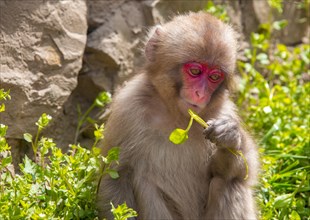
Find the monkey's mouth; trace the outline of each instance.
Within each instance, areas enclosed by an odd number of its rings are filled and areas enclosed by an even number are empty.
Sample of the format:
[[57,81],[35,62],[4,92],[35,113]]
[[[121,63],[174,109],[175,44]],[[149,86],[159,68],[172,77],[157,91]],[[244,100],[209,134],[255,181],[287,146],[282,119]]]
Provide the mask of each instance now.
[[182,101],[184,106],[187,108],[186,111],[189,109],[191,109],[198,113],[202,111],[205,108],[206,104],[207,103],[201,104],[196,104],[189,101],[183,98],[181,99]]

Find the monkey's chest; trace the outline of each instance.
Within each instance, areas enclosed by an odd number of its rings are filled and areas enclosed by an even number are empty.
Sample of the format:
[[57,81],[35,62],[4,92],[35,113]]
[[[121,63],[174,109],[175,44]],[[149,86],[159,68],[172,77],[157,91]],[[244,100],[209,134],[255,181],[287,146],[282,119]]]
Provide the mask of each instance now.
[[[203,210],[203,207],[208,189],[208,163],[210,155],[210,152],[203,142],[193,145],[195,143],[188,143],[181,145],[177,145],[171,144],[164,140],[162,140],[159,136],[156,143],[152,143],[144,147],[148,147],[148,153],[142,156],[143,160],[140,157],[139,170],[141,173],[137,175],[142,178],[138,181],[145,181],[145,187],[155,188],[161,198],[170,204],[173,204],[174,208],[181,212],[188,213],[197,213],[197,219]],[[194,216],[186,216],[189,218]]]

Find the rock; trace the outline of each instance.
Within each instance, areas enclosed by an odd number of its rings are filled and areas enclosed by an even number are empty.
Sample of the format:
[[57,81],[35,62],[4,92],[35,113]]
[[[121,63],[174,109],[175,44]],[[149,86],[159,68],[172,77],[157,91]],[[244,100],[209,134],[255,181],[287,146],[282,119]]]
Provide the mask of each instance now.
[[91,32],[99,27],[103,25],[110,20],[109,18],[114,15],[115,11],[117,11],[121,6],[121,5],[125,4],[125,0],[109,0],[99,1],[89,0],[91,1],[87,1],[87,5],[88,11],[87,19],[89,27],[89,32]]
[[[303,37],[308,36],[308,40],[309,39],[309,35],[307,31],[310,27],[310,16],[309,12],[310,8],[309,2],[304,1],[304,3],[300,2],[298,7],[298,2],[292,1],[284,1],[283,15],[277,15],[277,20],[285,19],[288,21],[288,25],[282,30],[281,31],[278,37],[280,38],[280,42],[287,45],[294,45],[302,43],[303,39]],[[303,8],[302,4],[304,4]]]
[[[102,90],[113,92],[116,87],[135,73],[135,63],[139,63],[141,59],[140,50],[136,49],[141,45],[141,37],[143,32],[146,32],[142,28],[146,26],[146,21],[144,17],[144,7],[147,7],[138,1],[127,1],[124,5],[122,0],[116,0],[111,4],[107,4],[111,1],[90,1],[88,5],[90,11],[95,13],[89,17],[89,21],[92,27],[98,27],[88,35],[85,57],[85,63],[83,72],[82,72],[84,80],[92,80],[94,85],[98,86]],[[103,18],[101,14],[96,9],[103,8],[108,14]]]

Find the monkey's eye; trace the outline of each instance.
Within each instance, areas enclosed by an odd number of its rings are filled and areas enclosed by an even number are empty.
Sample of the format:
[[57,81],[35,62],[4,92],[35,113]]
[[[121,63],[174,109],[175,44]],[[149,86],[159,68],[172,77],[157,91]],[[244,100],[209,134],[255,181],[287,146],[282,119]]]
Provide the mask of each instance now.
[[196,67],[191,67],[189,70],[190,74],[194,76],[197,76],[201,74],[202,72],[202,70],[200,68]]
[[223,77],[223,73],[221,73],[221,72],[217,70],[218,71],[214,71],[213,74],[211,71],[211,74],[209,76],[210,81],[215,83],[216,82],[220,81]]
[[196,62],[188,62],[183,65],[183,71],[193,77],[197,77],[201,74],[203,73],[203,67],[200,63]]

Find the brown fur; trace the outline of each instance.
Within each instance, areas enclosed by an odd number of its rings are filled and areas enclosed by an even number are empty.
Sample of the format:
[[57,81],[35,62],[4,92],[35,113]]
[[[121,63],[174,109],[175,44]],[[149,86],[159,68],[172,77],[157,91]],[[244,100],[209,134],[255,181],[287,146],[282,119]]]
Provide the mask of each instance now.
[[[201,12],[177,16],[171,22],[152,30],[146,48],[147,63],[144,71],[129,82],[114,98],[112,106],[112,113],[106,125],[105,136],[103,147],[105,153],[112,147],[117,146],[121,149],[119,166],[115,167],[120,173],[120,179],[112,180],[109,176],[102,179],[98,195],[98,205],[100,216],[111,219],[110,208],[110,200],[115,205],[125,202],[139,213],[137,219],[256,219],[256,214],[252,194],[251,186],[255,183],[258,164],[256,147],[251,138],[241,126],[236,111],[235,105],[230,101],[228,96],[234,74],[236,55],[236,42],[233,30],[227,25],[205,13]],[[190,131],[188,141],[181,145],[175,145],[169,142],[168,137],[172,130],[178,127],[185,128],[189,119],[188,115],[183,114],[178,108],[179,90],[183,88],[180,73],[180,66],[187,61],[198,61],[211,63],[220,67],[228,74],[224,83],[213,95],[210,102],[200,115],[205,120],[210,122],[210,128],[205,130],[195,122]],[[231,154],[226,148],[228,146],[236,150],[241,150],[247,159],[249,167],[249,178],[244,181],[245,167],[242,159]]]

